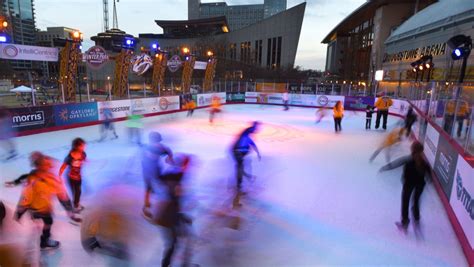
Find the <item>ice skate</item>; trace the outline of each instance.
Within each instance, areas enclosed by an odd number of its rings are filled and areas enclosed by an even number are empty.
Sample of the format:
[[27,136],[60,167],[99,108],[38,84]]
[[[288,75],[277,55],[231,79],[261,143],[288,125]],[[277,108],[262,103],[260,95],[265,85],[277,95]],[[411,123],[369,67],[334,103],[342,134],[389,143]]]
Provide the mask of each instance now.
[[408,229],[408,223],[406,224],[401,223],[403,222],[395,222],[396,225],[398,229],[399,230],[406,234]]
[[81,205],[79,205],[79,206],[74,208],[74,213],[78,214],[82,212],[84,209],[85,208]]

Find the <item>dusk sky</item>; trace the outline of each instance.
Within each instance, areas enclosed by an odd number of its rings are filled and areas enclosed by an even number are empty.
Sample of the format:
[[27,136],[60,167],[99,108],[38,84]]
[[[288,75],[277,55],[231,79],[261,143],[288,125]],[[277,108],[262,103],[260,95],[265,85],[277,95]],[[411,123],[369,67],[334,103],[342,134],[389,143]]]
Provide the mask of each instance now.
[[[295,64],[307,69],[318,69],[323,70],[325,66],[326,46],[321,44],[321,40],[345,17],[366,1],[364,0],[308,0]],[[102,0],[35,0],[36,14],[36,26],[44,31],[49,26],[64,26],[78,29],[85,33],[86,47],[93,45],[89,38],[103,30],[103,15]],[[187,0],[120,0],[117,6],[118,10],[119,28],[136,36],[140,33],[160,33],[163,31],[153,21],[157,19],[166,20],[187,20]],[[263,0],[228,0],[227,3],[231,5],[240,4],[254,4],[263,3]],[[288,9],[304,1],[300,0],[288,0]],[[110,26],[112,23],[112,0],[110,0]],[[203,2],[217,2],[212,0]]]

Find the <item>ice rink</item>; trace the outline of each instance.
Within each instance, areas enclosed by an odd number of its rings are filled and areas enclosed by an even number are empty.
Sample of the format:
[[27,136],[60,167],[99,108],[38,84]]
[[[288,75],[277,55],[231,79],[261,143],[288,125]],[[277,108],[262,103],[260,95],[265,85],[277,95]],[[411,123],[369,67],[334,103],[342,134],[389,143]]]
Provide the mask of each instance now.
[[[387,133],[380,130],[365,131],[365,113],[346,111],[342,124],[342,132],[336,135],[331,112],[318,124],[315,123],[315,108],[292,108],[286,112],[278,106],[242,105],[225,105],[213,125],[209,125],[207,109],[196,110],[194,117],[186,118],[186,112],[144,119],[145,125],[144,142],[150,130],[162,133],[164,143],[174,151],[192,154],[194,159],[192,169],[186,181],[187,199],[185,209],[193,217],[194,241],[193,262],[203,266],[318,266],[341,265],[371,266],[378,265],[427,266],[468,266],[462,250],[432,183],[426,185],[421,201],[421,228],[416,232],[411,224],[406,235],[399,231],[394,223],[400,219],[401,177],[402,168],[379,174],[378,170],[386,161],[383,152],[371,164],[368,159]],[[129,229],[128,238],[131,246],[131,266],[159,266],[163,247],[160,229],[144,220],[140,214],[143,203],[143,183],[138,146],[128,143],[124,121],[115,124],[120,139],[97,142],[100,136],[99,125],[16,138],[20,156],[14,160],[0,163],[1,198],[12,212],[19,198],[21,187],[5,188],[3,183],[29,171],[28,154],[36,149],[62,161],[67,154],[73,137],[83,137],[88,143],[86,150],[89,160],[83,167],[83,216],[100,203],[118,196],[128,204],[118,203],[121,208],[135,216],[135,227]],[[41,253],[35,250],[39,245],[39,231],[25,215],[20,224],[8,222],[9,240],[31,243],[33,261],[39,261],[49,266],[126,266],[125,262],[100,254],[87,254],[80,244],[80,227],[70,224],[61,206],[56,202],[55,222],[52,229],[53,238],[62,242],[60,250]],[[254,152],[248,156],[249,169],[256,177],[255,181],[244,180],[244,188],[248,193],[242,200],[242,208],[233,210],[231,200],[234,181],[234,165],[229,153],[234,137],[254,120],[260,120],[264,125],[254,139],[263,156],[259,162]],[[408,154],[410,142],[405,140],[393,150],[392,159]],[[401,119],[389,117],[389,131]]]

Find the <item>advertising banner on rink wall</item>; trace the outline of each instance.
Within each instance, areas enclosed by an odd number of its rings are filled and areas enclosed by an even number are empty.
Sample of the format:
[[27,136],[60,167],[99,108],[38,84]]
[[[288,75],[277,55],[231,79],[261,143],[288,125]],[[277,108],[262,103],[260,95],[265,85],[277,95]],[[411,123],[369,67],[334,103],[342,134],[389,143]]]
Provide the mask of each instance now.
[[432,125],[428,124],[426,132],[426,134],[424,142],[424,153],[431,167],[434,167],[435,160],[436,158],[440,134],[438,132]]
[[227,103],[245,102],[246,96],[247,95],[243,92],[229,92],[231,93],[227,93],[226,97],[227,99]]
[[451,191],[455,174],[457,164],[458,154],[455,149],[444,136],[440,136],[438,146],[435,163],[433,168],[444,191],[449,200],[451,196]]
[[255,92],[246,92],[245,95],[245,102],[248,103],[258,103],[258,99],[259,93]]
[[365,110],[368,104],[369,105],[374,106],[375,101],[374,97],[366,96],[345,96],[344,103],[344,108],[347,109]]
[[38,107],[16,108],[8,109],[11,114],[12,124],[13,130],[18,132],[30,130],[41,129],[51,127],[53,127],[55,124],[53,113],[53,106],[42,106]]
[[328,95],[317,95],[317,99],[316,106],[319,107],[334,107],[337,102],[337,101],[341,101],[344,106],[344,96]]
[[220,99],[220,103],[222,104],[226,103],[226,93],[224,92],[221,92],[219,93],[198,94],[197,97],[197,106],[200,107],[204,106],[208,106],[211,104],[212,100],[213,97],[217,97]]
[[131,105],[132,111],[135,111],[141,114],[145,114],[163,112],[167,111],[180,110],[180,103],[179,96],[166,96],[168,97],[149,98],[131,99]]
[[289,103],[292,105],[311,106],[317,106],[317,97],[316,95],[306,94],[290,94],[289,99]]
[[471,248],[474,248],[474,169],[466,162],[462,156],[459,156],[457,160],[454,182],[451,193],[450,204],[470,244]]
[[100,120],[104,120],[103,110],[106,108],[110,108],[112,112],[113,118],[121,118],[126,117],[131,114],[131,102],[128,98],[127,100],[122,100],[108,101],[98,102],[99,118]]
[[75,124],[80,123],[93,122],[99,120],[98,111],[98,107],[96,102],[87,102],[89,103],[68,104],[62,105],[58,105],[54,106],[54,114],[55,122],[56,126],[62,126]]

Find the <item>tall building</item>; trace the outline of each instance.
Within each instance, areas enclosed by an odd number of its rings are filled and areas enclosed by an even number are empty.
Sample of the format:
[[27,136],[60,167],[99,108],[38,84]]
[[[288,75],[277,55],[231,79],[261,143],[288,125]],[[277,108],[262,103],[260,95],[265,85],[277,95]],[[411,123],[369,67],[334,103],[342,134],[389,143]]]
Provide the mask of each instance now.
[[199,0],[188,0],[188,19],[191,20],[226,16],[230,30],[233,31],[246,27],[286,10],[287,4],[287,0],[264,0],[264,4],[234,5],[229,5],[225,2],[203,3]]
[[[54,38],[72,39],[74,32],[79,30],[66,27],[47,27],[47,31],[37,31],[36,37],[37,37],[36,45],[40,46],[49,47],[54,47]],[[59,62],[35,62],[35,67],[41,68],[41,76],[45,77],[58,76],[59,72]]]
[[[2,14],[7,17],[11,25],[11,29],[9,33],[11,36],[11,42],[16,44],[31,45],[36,45],[36,38],[35,17],[33,0],[0,0]],[[31,61],[16,60],[11,62],[11,66],[16,70],[30,70],[34,67]]]

